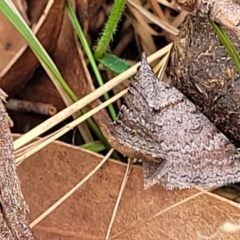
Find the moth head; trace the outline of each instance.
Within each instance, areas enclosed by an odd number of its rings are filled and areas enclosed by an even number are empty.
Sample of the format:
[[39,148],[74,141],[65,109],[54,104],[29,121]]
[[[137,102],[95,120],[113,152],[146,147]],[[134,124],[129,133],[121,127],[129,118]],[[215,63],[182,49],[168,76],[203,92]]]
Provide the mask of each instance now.
[[143,52],[141,56],[141,64],[137,69],[137,75],[141,72],[146,72],[144,73],[148,72],[152,72],[152,70],[147,60],[147,58],[145,52]]

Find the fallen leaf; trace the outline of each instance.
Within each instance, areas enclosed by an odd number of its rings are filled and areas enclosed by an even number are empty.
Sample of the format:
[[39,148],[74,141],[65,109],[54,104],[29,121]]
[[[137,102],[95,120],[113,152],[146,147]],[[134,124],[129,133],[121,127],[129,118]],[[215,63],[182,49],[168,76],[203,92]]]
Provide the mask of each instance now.
[[[0,72],[2,71],[14,56],[16,53],[22,46],[25,42],[23,38],[18,32],[15,28],[1,12],[0,14],[0,52],[1,56],[0,61]],[[4,34],[6,33],[6,30],[8,34]]]
[[[153,239],[197,239],[197,232],[207,236],[215,233],[220,225],[226,221],[233,222],[240,218],[239,205],[208,192],[197,189],[166,191],[159,184],[147,190],[143,189],[142,168],[134,165],[125,188],[110,235],[110,239]],[[33,228],[36,235],[41,239],[69,239],[73,240],[82,239],[86,240],[95,239],[105,239],[106,234],[118,194],[126,169],[126,165],[113,160],[108,160],[99,171],[54,211]],[[30,207],[30,222],[40,215],[87,175],[102,160],[103,156],[59,142],[54,142],[25,161],[19,166],[18,173],[20,177],[25,198]],[[239,239],[240,233],[229,234],[220,232],[217,239]]]

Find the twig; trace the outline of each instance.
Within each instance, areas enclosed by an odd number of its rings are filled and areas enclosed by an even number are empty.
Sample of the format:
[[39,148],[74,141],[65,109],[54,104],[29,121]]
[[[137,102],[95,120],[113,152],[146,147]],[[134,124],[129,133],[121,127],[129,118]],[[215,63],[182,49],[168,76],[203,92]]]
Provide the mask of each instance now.
[[132,168],[132,163],[134,162],[130,159],[128,159],[128,163],[124,177],[119,193],[113,212],[109,225],[106,236],[105,240],[108,240],[109,238],[110,233],[112,228],[117,211],[117,210],[119,206],[120,201],[122,197],[123,192],[125,188],[126,184],[128,180],[128,178]]
[[36,102],[21,100],[13,99],[9,99],[5,106],[6,106],[7,111],[8,110],[23,112],[31,112],[39,114],[44,115],[52,116],[56,114],[57,110],[56,107],[51,104],[48,104],[40,102]]

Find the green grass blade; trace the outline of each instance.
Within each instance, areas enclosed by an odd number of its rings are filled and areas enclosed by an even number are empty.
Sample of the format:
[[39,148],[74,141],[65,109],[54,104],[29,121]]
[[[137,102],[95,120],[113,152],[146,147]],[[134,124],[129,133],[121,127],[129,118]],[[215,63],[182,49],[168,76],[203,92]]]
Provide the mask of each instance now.
[[120,19],[125,7],[126,1],[127,0],[115,0],[111,12],[107,21],[104,27],[104,29],[101,37],[97,45],[94,55],[97,60],[103,58],[105,54],[113,35],[116,29]]
[[[90,48],[84,35],[83,31],[81,27],[74,11],[69,1],[67,0],[67,10],[69,17],[76,32],[78,36],[86,54],[93,70],[99,85],[102,86],[104,83],[101,76],[99,71],[92,53]],[[108,107],[110,114],[113,120],[116,120],[117,116],[114,108],[112,104],[111,103]],[[109,98],[108,94],[106,93],[103,95],[105,100],[108,100]]]
[[101,141],[96,141],[94,142],[89,142],[80,146],[82,148],[95,152],[99,153],[100,152],[106,149],[104,145],[103,145]]
[[[76,102],[78,99],[77,97],[68,85],[49,56],[38,40],[33,34],[31,30],[24,22],[12,9],[5,1],[0,1],[0,10],[9,20],[15,27],[19,32],[25,39],[30,47],[34,53],[52,73],[72,100],[72,101]],[[109,150],[110,146],[98,127],[95,123],[91,118],[90,118],[86,120],[91,129],[93,130],[96,135],[105,145]]]
[[58,79],[62,86],[71,98],[74,98],[72,91],[63,78],[57,69],[55,65],[45,50],[41,45],[37,38],[34,36],[31,30],[15,13],[5,1],[0,1],[0,9],[2,12],[9,20],[15,27],[19,32],[25,39],[32,50],[36,56],[38,56],[40,60],[44,63],[57,79]]
[[217,24],[210,20],[210,22],[214,30],[218,36],[219,39],[222,43],[228,52],[237,69],[240,75],[240,58],[236,49],[233,45],[231,41],[224,31],[222,30],[220,26],[217,25]]
[[106,53],[103,58],[97,60],[102,64],[102,65],[113,72],[117,74],[120,74],[127,70],[127,69],[131,67],[127,62],[120,58],[112,54]]

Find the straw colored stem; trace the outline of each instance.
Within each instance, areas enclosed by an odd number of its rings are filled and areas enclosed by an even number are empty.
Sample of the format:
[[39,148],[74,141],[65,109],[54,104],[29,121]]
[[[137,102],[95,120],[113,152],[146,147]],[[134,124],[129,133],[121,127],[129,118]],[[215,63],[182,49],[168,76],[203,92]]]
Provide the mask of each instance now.
[[[137,67],[141,64],[139,63],[117,76],[94,91],[68,107],[47,120],[28,132],[18,139],[14,141],[14,150],[16,150],[20,148],[29,142],[48,130],[57,124],[73,114],[75,112],[84,107],[101,96],[106,92],[110,90],[134,74],[137,70]],[[147,59],[150,63],[155,60],[164,55],[171,49],[172,45],[173,44],[170,44],[153,54]]]
[[76,126],[84,121],[90,117],[94,114],[107,106],[111,103],[115,101],[127,93],[127,90],[123,90],[123,91],[113,97],[97,107],[90,111],[85,114],[77,119],[66,125],[64,127],[57,131],[44,138],[45,139],[44,141],[40,140],[39,141],[40,143],[34,147],[30,149],[22,155],[16,159],[16,162],[18,165],[22,163],[24,160],[43,148],[66,133],[72,129]]
[[95,174],[98,170],[108,159],[111,155],[113,153],[114,149],[111,149],[108,153],[98,165],[83,179],[74,187],[61,198],[56,202],[49,208],[36,219],[30,224],[30,228],[31,226],[32,228],[40,222],[51,213],[59,206],[68,198],[80,187],[91,177]]

